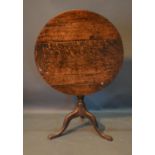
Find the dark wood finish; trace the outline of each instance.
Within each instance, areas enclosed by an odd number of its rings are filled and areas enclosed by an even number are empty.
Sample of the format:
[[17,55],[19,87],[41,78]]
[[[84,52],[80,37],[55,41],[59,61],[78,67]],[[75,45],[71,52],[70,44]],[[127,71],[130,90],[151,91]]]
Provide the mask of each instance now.
[[83,101],[83,96],[100,90],[112,81],[117,74],[119,70],[123,60],[123,48],[121,38],[118,32],[111,22],[104,17],[98,14],[89,11],[81,10],[74,10],[65,12],[55,17],[48,22],[44,27],[37,39],[35,49],[35,60],[39,71],[43,78],[47,81],[49,85],[58,90],[64,93],[70,94],[78,96],[78,102],[76,107],[73,112],[72,112],[66,116],[63,125],[62,129],[55,135],[50,135],[49,138],[52,139],[60,136],[65,130],[69,124],[72,119],[78,116],[82,118],[87,117],[92,122],[93,126],[96,131],[102,138],[112,141],[112,137],[104,134],[99,131],[96,119],[94,115],[87,111]]
[[84,103],[84,96],[78,96],[78,100],[77,104],[75,108],[72,112],[65,116],[65,117],[62,128],[60,130],[57,134],[51,134],[47,137],[50,139],[53,139],[58,137],[62,135],[63,133],[67,128],[70,122],[73,118],[80,117],[83,119],[84,118],[88,118],[91,122],[95,130],[98,134],[100,136],[105,139],[109,141],[111,141],[114,139],[110,136],[105,134],[99,130],[97,120],[96,122],[96,118],[92,113],[88,112],[88,111]]
[[89,11],[79,10],[72,10],[61,14],[52,19],[45,25],[38,38],[36,43],[35,50],[35,60],[40,73],[47,82],[54,88],[60,91],[68,94],[77,95],[84,95],[95,92],[100,90],[104,87],[111,82],[118,72],[122,63],[123,59],[123,48],[121,39],[119,34],[115,27],[104,17],[98,14]]

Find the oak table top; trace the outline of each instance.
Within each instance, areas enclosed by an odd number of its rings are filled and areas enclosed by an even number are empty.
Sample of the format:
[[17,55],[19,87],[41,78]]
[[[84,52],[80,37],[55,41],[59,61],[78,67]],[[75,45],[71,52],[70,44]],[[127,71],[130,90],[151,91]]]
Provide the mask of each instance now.
[[75,95],[86,95],[100,90],[110,83],[114,78],[117,74],[119,70],[123,60],[123,50],[122,41],[118,31],[115,27],[109,20],[102,16],[96,13],[84,10],[72,10],[60,14],[48,21],[46,25],[43,28],[37,39],[35,49],[35,59],[39,72],[49,85],[58,90],[64,93]]

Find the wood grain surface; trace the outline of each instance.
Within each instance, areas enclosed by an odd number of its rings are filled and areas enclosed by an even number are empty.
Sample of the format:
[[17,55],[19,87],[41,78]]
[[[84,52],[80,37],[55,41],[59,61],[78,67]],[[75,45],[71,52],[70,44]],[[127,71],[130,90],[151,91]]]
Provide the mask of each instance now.
[[60,91],[68,94],[77,95],[86,95],[100,90],[112,81],[117,74],[119,70],[123,60],[123,48],[121,38],[116,28],[104,17],[98,14],[89,11],[83,10],[72,10],[63,13],[55,17],[48,22],[44,27],[37,39],[35,49],[35,59],[38,69],[40,73],[47,82],[54,88]]

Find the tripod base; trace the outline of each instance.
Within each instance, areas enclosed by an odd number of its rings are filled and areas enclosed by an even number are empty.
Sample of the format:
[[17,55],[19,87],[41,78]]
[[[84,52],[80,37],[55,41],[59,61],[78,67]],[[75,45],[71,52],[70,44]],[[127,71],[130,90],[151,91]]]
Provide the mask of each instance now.
[[111,141],[114,139],[110,136],[105,134],[99,130],[97,120],[96,122],[96,118],[92,113],[88,112],[88,111],[84,103],[84,96],[78,96],[78,101],[76,106],[74,110],[70,113],[66,115],[64,120],[62,128],[60,130],[57,134],[53,135],[49,135],[48,137],[49,139],[53,139],[58,137],[61,136],[68,126],[70,122],[73,118],[79,117],[84,118],[88,118],[91,122],[95,130],[98,134],[100,136],[105,139],[109,141]]

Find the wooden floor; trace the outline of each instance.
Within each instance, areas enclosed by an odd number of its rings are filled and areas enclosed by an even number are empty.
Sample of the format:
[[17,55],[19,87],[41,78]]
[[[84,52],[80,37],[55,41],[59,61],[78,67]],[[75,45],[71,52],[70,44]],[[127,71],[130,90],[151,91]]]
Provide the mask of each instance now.
[[112,111],[94,112],[97,117],[101,131],[105,129],[105,133],[109,134],[114,138],[114,142],[109,142],[99,137],[95,132],[89,123],[87,119],[82,120],[79,118],[73,119],[67,130],[63,136],[59,138],[52,140],[47,140],[47,135],[50,133],[56,133],[61,126],[63,121],[63,117],[67,114],[67,111],[63,112],[34,112],[36,113],[26,111],[24,114],[24,155],[88,155],[86,154],[93,155],[131,155],[132,153],[131,143],[132,139],[132,131],[131,112],[118,111],[110,112]]

